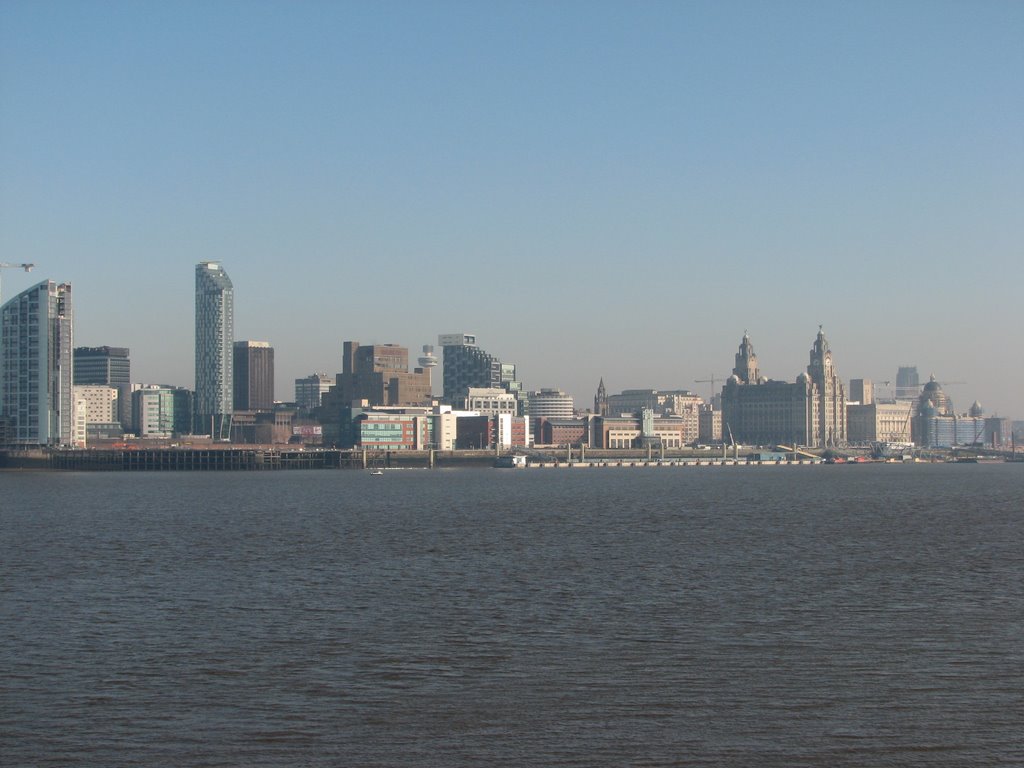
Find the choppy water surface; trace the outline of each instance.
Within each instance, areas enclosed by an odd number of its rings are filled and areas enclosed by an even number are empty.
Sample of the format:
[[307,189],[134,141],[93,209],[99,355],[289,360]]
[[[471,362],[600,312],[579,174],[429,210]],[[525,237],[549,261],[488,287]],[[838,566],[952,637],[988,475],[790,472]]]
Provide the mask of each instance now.
[[1024,465],[390,471],[382,478],[355,471],[131,474],[7,473],[0,475],[0,761],[5,765],[669,766],[969,766],[1024,765]]

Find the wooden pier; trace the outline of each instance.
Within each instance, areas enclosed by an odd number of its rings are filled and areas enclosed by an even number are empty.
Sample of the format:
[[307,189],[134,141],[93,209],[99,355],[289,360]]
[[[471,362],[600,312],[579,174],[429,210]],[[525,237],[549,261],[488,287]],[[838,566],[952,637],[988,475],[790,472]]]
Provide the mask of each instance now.
[[205,449],[173,449],[115,449],[55,451],[49,454],[49,469],[87,471],[258,471],[296,469],[316,469],[339,468],[341,451],[311,451],[243,448]]

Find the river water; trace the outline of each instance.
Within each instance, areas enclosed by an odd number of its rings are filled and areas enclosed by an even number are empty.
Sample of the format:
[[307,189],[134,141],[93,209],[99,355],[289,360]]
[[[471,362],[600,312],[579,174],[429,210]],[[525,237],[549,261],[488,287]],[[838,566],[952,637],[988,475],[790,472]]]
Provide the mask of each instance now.
[[247,473],[1,473],[0,485],[0,764],[12,766],[1024,766],[1024,465],[961,465],[389,471],[382,477],[358,471]]

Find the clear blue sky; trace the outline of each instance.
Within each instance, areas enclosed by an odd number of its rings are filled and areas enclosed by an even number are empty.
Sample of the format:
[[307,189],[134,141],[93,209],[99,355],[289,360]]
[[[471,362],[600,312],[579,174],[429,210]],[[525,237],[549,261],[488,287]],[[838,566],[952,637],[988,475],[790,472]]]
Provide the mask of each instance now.
[[38,263],[32,275],[4,269],[5,297],[47,277],[74,283],[77,344],[130,346],[134,380],[193,385],[193,264],[221,260],[236,286],[236,338],[268,340],[276,347],[278,396],[288,399],[295,376],[340,370],[341,342],[433,344],[438,333],[474,332],[485,349],[517,365],[527,387],[562,387],[587,405],[602,375],[610,391],[640,387],[709,389],[692,381],[729,373],[744,328],[749,330],[766,376],[791,380],[803,370],[819,323],[824,324],[841,376],[893,380],[899,364],[945,379],[958,410],[979,398],[989,411],[1024,419],[1024,2],[365,2],[7,2],[0,4],[0,261]]

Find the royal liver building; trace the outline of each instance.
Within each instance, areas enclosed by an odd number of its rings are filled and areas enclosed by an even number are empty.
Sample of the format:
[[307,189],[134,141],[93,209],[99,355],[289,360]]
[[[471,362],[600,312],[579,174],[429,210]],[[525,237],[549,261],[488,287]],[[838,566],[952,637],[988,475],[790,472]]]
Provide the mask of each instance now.
[[810,354],[810,362],[807,371],[815,390],[815,395],[817,399],[814,416],[815,422],[816,442],[810,443],[818,447],[831,447],[845,444],[847,440],[846,411],[846,397],[844,385],[836,374],[829,345],[820,326],[819,330]]
[[836,372],[828,342],[820,328],[810,352],[810,362],[806,372],[797,377],[796,382],[776,381],[761,376],[750,337],[745,333],[735,358],[736,364],[722,391],[723,437],[743,444],[756,445],[795,445],[824,448],[845,444],[847,438],[845,389]]

